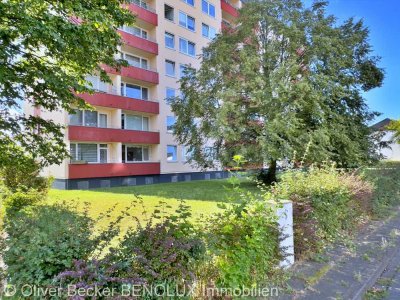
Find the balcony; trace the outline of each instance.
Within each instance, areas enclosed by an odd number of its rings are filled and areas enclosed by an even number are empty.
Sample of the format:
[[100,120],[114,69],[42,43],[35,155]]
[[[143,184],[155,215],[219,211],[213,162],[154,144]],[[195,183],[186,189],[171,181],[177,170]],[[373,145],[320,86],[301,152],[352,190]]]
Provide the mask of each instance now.
[[158,44],[155,42],[139,37],[128,32],[122,31],[124,30],[118,30],[118,32],[121,36],[125,44],[134,48],[139,49],[152,54],[158,55]]
[[159,83],[159,74],[155,71],[132,66],[127,67],[123,67],[121,68],[121,72],[108,66],[102,66],[102,67],[107,73],[119,75],[148,83],[157,84]]
[[239,16],[238,9],[231,4],[227,1],[225,0],[221,0],[221,8],[223,13],[225,12],[231,16],[231,17],[236,18]]
[[138,162],[136,163],[117,163],[95,164],[69,164],[69,179],[93,178],[112,177],[143,175],[151,175],[160,174],[160,162]]
[[69,140],[74,141],[92,142],[109,143],[122,143],[145,144],[160,144],[160,133],[158,132],[143,131],[131,130],[120,129],[106,128],[92,127],[80,126],[74,126],[70,125],[68,128],[68,136]]
[[158,102],[143,100],[105,93],[101,93],[89,94],[81,94],[77,96],[92,105],[97,106],[113,108],[126,110],[146,113],[153,114],[159,114],[159,104]]
[[149,6],[145,7],[142,5],[140,5],[138,1],[133,1],[131,0],[127,7],[137,18],[149,24],[156,26],[158,26],[158,17],[154,9],[150,8]]

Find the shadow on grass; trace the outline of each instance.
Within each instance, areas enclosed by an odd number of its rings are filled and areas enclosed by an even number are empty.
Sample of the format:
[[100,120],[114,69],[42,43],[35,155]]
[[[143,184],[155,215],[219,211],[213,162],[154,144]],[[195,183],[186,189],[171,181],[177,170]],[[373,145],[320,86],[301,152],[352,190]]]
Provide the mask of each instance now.
[[[135,194],[141,196],[151,196],[163,198],[170,198],[188,200],[213,201],[225,202],[231,186],[227,180],[200,180],[198,181],[171,183],[164,183],[149,185],[125,187],[103,188],[90,190],[91,192],[95,192],[119,194]],[[249,180],[245,180],[241,183],[241,187],[245,190],[255,192],[259,192],[255,182]]]

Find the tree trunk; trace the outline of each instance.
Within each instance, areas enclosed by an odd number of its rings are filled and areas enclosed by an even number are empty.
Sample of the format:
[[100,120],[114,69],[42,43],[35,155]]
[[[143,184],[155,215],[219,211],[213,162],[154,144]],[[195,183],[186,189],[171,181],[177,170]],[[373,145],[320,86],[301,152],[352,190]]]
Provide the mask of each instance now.
[[277,162],[276,160],[272,160],[269,162],[268,171],[264,180],[264,183],[267,184],[271,184],[277,181],[276,175],[277,167]]

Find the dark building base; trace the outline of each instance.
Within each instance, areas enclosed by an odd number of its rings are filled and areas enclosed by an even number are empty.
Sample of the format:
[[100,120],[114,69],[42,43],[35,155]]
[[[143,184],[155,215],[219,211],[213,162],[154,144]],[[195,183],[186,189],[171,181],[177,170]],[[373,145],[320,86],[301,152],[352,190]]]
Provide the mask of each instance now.
[[201,172],[179,173],[140,176],[118,177],[95,178],[81,179],[55,179],[53,183],[53,188],[64,190],[83,190],[99,188],[105,188],[127,186],[133,186],[155,184],[160,183],[183,182],[199,180],[224,179],[229,177],[229,172],[225,171],[212,171],[208,172]]

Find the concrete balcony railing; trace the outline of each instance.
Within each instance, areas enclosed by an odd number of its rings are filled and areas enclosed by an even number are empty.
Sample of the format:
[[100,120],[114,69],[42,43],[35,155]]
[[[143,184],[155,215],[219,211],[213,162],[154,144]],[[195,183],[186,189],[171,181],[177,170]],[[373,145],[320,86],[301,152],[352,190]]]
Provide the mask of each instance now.
[[92,127],[82,126],[68,125],[68,139],[71,141],[94,142],[105,143],[121,143],[144,144],[148,145],[153,144],[160,144],[160,132],[143,131],[135,130],[120,129],[108,128]]
[[134,48],[139,49],[152,54],[158,55],[158,44],[155,42],[148,39],[145,39],[141,37],[135,35],[129,32],[120,29],[118,31],[121,36],[124,43],[129,46]]
[[68,168],[69,170],[69,179],[96,178],[117,177],[128,176],[153,175],[160,174],[160,162],[135,162],[133,163],[104,163],[82,164],[69,164]]
[[158,26],[158,17],[154,9],[149,6],[142,1],[134,0],[130,0],[128,5],[127,3],[127,8],[138,18],[147,23],[156,26]]
[[145,69],[133,66],[126,67],[122,67],[120,72],[117,72],[119,71],[108,66],[103,65],[102,67],[107,73],[119,75],[148,83],[157,84],[159,83],[159,74],[154,70],[149,69]]
[[159,103],[155,101],[137,99],[123,96],[111,93],[98,92],[100,93],[88,94],[79,94],[78,97],[79,97],[87,102],[92,105],[97,106],[126,110],[146,113],[153,114],[159,114]]
[[221,0],[221,8],[223,13],[225,12],[231,16],[235,18],[237,18],[239,16],[238,9],[237,7],[233,6],[230,2],[225,0]]

